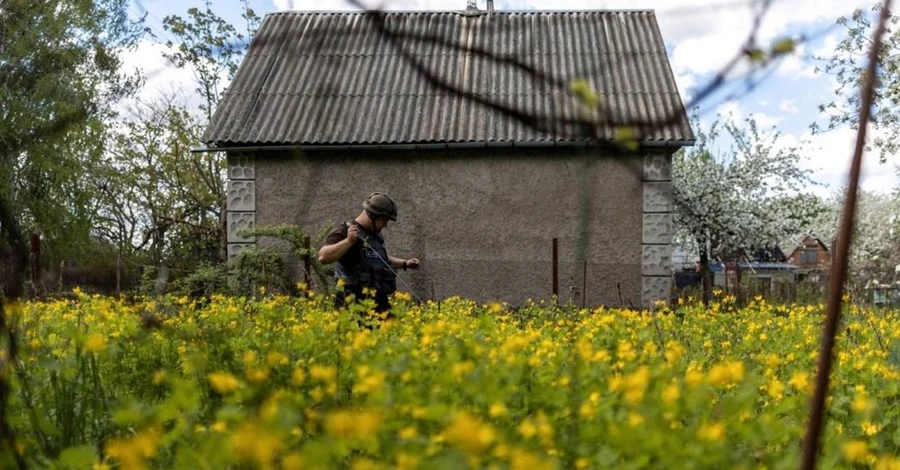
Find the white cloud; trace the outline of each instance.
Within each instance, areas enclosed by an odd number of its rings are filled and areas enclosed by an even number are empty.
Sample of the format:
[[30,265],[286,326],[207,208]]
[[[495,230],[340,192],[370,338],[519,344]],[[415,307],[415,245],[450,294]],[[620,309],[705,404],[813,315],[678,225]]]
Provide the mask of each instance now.
[[786,113],[793,114],[799,114],[799,109],[796,104],[795,100],[791,99],[783,99],[779,104],[779,110]]
[[720,105],[716,111],[719,116],[724,119],[730,119],[736,122],[741,121],[744,117],[744,110],[740,103],[732,100]]
[[757,112],[755,113],[751,113],[750,115],[756,122],[759,128],[760,129],[765,130],[777,127],[777,126],[784,118],[780,116],[772,116],[765,113]]
[[[163,52],[172,51],[164,45],[147,40],[143,40],[138,43],[136,48],[124,51],[121,56],[123,64],[123,70],[127,73],[138,71],[144,76],[146,81],[136,97],[139,100],[146,102],[152,101],[157,97],[164,94],[181,93],[192,94],[196,86],[193,75],[189,70],[177,67],[163,56]],[[124,108],[133,103],[123,103]]]
[[[813,170],[814,180],[826,186],[816,189],[820,194],[825,195],[846,185],[857,132],[848,125],[822,134],[812,135],[807,131],[797,140],[804,143],[799,147],[804,160],[801,167]],[[889,192],[900,184],[900,180],[891,162],[880,164],[876,152],[867,152],[863,157],[863,165],[861,173],[861,188],[872,191]],[[869,134],[871,140],[871,128]]]
[[818,76],[815,65],[810,58],[808,58],[805,52],[805,45],[800,45],[794,52],[780,59],[777,70],[778,75],[787,78],[795,80],[801,78],[814,78]]

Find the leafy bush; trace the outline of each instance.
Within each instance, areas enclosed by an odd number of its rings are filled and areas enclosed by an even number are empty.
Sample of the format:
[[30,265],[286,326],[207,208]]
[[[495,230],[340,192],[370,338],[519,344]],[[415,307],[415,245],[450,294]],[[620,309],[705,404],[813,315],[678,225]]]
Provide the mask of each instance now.
[[[772,305],[759,298],[738,309],[732,296],[719,297],[707,307],[681,302],[653,313],[628,310],[580,310],[535,302],[512,312],[499,302],[483,305],[457,298],[413,306],[407,293],[395,295],[391,321],[372,319],[371,304],[352,304],[349,310],[333,311],[329,297],[309,292],[297,297],[266,295],[257,300],[215,295],[202,304],[187,297],[169,297],[132,304],[104,297],[79,294],[75,300],[27,303],[9,314],[20,344],[8,413],[16,436],[17,449],[30,467],[75,468],[482,468],[794,468],[797,464],[815,368],[822,317],[821,307]],[[893,467],[900,447],[900,408],[893,406],[900,395],[900,312],[849,307],[838,340],[821,461],[823,468]]]

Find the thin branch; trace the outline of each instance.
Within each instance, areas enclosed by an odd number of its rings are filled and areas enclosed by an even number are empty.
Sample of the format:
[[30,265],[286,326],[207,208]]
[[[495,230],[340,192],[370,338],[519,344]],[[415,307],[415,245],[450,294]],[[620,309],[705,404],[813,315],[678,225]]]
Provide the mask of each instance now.
[[873,38],[873,42],[869,53],[869,59],[861,93],[861,101],[859,122],[864,124],[859,126],[849,177],[849,182],[840,225],[835,255],[832,262],[830,282],[828,292],[826,316],[818,359],[818,371],[815,390],[810,405],[810,414],[803,449],[801,470],[814,470],[818,456],[821,433],[825,418],[825,402],[833,360],[833,351],[842,302],[843,287],[846,280],[850,245],[851,247],[863,152],[865,148],[867,126],[872,108],[877,69],[882,40],[890,14],[889,10],[891,0],[885,0]]

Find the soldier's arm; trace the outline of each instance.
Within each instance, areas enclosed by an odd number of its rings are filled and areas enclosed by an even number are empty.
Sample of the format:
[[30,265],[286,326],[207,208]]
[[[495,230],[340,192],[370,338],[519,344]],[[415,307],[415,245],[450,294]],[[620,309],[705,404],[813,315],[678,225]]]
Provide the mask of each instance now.
[[357,239],[358,235],[358,229],[354,224],[348,227],[345,237],[339,240],[336,239],[342,235],[334,234],[330,235],[325,244],[319,251],[318,256],[319,261],[324,264],[329,264],[338,260],[353,246]]
[[318,253],[318,260],[324,264],[329,264],[338,260],[352,247],[353,243],[348,238],[344,238],[338,242],[329,245],[325,245],[321,247]]

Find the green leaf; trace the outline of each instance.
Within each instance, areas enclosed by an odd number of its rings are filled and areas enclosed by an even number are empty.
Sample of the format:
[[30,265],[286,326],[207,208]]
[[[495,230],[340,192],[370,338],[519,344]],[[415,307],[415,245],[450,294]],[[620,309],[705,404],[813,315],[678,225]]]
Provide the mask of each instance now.
[[58,462],[63,468],[76,470],[81,469],[90,470],[95,462],[98,460],[93,446],[81,446],[77,447],[71,447],[63,450],[59,457]]
[[765,59],[765,53],[761,49],[757,48],[753,48],[745,51],[746,54],[751,61],[755,63],[762,63]]
[[791,38],[783,38],[776,41],[771,48],[771,52],[774,56],[788,54],[795,50],[796,45],[795,41]]
[[600,104],[600,99],[598,95],[591,86],[589,81],[586,79],[581,78],[570,81],[569,90],[575,95],[577,99],[587,107],[594,108]]

